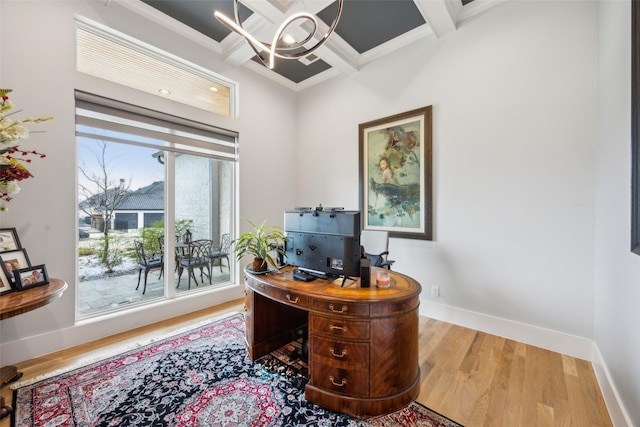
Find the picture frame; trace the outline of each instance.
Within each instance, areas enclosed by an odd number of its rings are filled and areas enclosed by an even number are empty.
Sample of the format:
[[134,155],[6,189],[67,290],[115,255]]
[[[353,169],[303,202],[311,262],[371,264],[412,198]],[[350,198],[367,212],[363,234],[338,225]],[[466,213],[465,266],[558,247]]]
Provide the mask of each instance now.
[[45,264],[20,269],[13,271],[17,290],[21,291],[35,287],[48,284],[49,279]]
[[15,290],[13,286],[12,287],[13,281],[14,280],[9,280],[6,275],[3,269],[0,268],[0,295],[2,295],[11,292]]
[[17,249],[15,250],[0,252],[1,267],[6,277],[11,281],[12,285],[16,285],[15,275],[14,277],[13,271],[14,271],[30,267],[32,267],[25,249]]
[[427,106],[402,113],[359,124],[359,179],[360,207],[363,230],[374,230],[387,231],[390,237],[395,237],[428,240],[433,240],[432,143],[432,106]]
[[17,232],[15,228],[0,228],[0,251],[7,251],[14,250],[22,248]]

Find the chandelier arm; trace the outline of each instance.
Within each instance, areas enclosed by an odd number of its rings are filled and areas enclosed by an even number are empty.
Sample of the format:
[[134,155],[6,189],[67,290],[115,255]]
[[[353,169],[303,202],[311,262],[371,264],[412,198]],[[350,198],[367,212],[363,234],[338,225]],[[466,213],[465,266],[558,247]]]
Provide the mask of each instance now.
[[239,0],[234,0],[234,14],[235,20],[238,26],[243,29],[243,27],[241,21],[239,17]]
[[[316,18],[312,15],[307,13],[301,13],[290,16],[283,24],[282,23],[276,34],[274,38],[275,51],[282,51],[293,50],[301,48],[308,42],[316,35],[318,26]],[[304,40],[290,44],[282,46],[278,46],[277,41],[280,37],[286,28],[297,20],[306,20],[310,21],[313,26],[313,31],[309,32],[308,36]]]
[[[244,37],[256,55],[264,65],[268,67],[266,60],[262,55],[260,50],[257,49],[255,44],[246,36],[250,34],[244,30],[244,28],[240,19],[239,14],[239,0],[234,0],[234,13],[235,21],[241,32],[226,25],[230,28],[243,37]],[[263,49],[262,51],[268,51],[272,48],[268,45],[264,44],[255,38],[254,42]]]
[[[294,54],[287,54],[279,53],[279,51],[285,49],[274,49],[274,56],[283,59],[296,59],[303,58],[309,55],[319,48],[321,45],[325,43],[328,38],[334,31],[338,23],[342,13],[343,5],[344,0],[338,0],[338,9],[335,17],[333,22],[331,26],[327,32],[315,45],[310,48],[306,49],[305,51]],[[313,33],[303,42],[301,44],[305,43],[313,37],[317,28],[317,22],[312,17],[311,21],[312,20],[316,26]]]
[[[239,15],[239,8],[240,0],[234,0],[234,12],[235,22],[232,21],[223,14],[217,11],[213,14],[217,19],[231,30],[242,36],[246,40],[263,64],[271,69],[274,67],[274,62],[275,58],[288,59],[297,59],[306,57],[323,45],[335,29],[341,16],[343,8],[344,0],[338,0],[338,9],[335,17],[329,29],[319,41],[311,47],[301,52],[295,53],[285,53],[300,48],[316,36],[318,25],[316,18],[312,15],[307,13],[294,14],[286,20],[281,25],[275,35],[272,44],[268,44],[259,40],[245,30],[242,25]],[[313,31],[302,41],[291,45],[283,46],[278,46],[277,43],[287,26],[299,19],[305,19],[311,21],[313,25]],[[261,52],[269,52],[269,64],[262,56]]]
[[[316,34],[317,30],[317,22],[315,17],[307,13],[298,13],[300,14],[295,14],[286,19],[280,26],[274,35],[272,45],[272,47],[269,52],[270,53],[269,58],[269,68],[273,68],[275,65],[275,58],[277,54],[279,58],[280,57],[290,56],[285,54],[280,54],[277,44],[278,41],[287,27],[297,20],[310,20],[313,24],[313,31],[309,33],[311,34],[304,40],[308,40]],[[297,44],[298,46],[301,44]],[[285,51],[288,49],[284,49]]]
[[275,53],[276,57],[284,59],[297,59],[306,57],[312,53],[325,43],[329,36],[332,34],[336,27],[341,16],[343,5],[344,0],[338,0],[338,9],[334,20],[331,26],[327,32],[315,45],[308,49],[302,52],[295,54],[281,54]]
[[269,48],[264,44],[258,40],[245,30],[242,27],[240,23],[240,25],[235,22],[231,21],[227,16],[215,10],[214,15],[216,19],[232,31],[238,34],[244,38],[247,42],[247,43],[265,66],[269,67],[269,65],[266,61],[266,59],[262,57],[261,51],[256,48],[256,45],[262,49],[262,51],[269,51]]

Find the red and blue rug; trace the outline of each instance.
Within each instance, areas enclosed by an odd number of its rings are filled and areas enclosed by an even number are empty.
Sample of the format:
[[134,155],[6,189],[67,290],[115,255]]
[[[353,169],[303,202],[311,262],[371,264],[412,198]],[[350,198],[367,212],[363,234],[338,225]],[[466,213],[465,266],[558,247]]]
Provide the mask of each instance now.
[[245,350],[243,315],[235,314],[230,316],[125,352],[68,372],[58,374],[31,384],[20,384],[14,392],[12,425],[17,427],[46,426],[96,427],[101,426],[207,426],[405,426],[460,427],[460,425],[416,403],[395,413],[368,419],[357,419],[326,410],[306,401],[304,397],[304,365],[297,366],[295,358],[276,354],[256,362],[251,361]]

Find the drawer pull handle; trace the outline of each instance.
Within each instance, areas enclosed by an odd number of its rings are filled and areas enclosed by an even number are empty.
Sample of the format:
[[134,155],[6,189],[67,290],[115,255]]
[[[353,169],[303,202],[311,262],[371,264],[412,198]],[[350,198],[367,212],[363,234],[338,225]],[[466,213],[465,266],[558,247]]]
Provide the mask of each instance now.
[[332,356],[340,358],[345,357],[347,354],[347,350],[345,349],[342,350],[341,354],[336,354],[334,348],[330,348],[330,353],[331,351]]
[[299,297],[296,296],[293,300],[290,294],[286,294],[286,297],[288,301],[294,304],[297,304],[299,301]]
[[333,330],[339,330],[345,332],[347,331],[347,328],[342,326],[332,325],[330,325],[330,329]]
[[347,312],[349,306],[343,305],[340,310],[337,310],[335,309],[333,304],[330,304],[329,307],[330,310],[335,313],[343,313]]
[[333,376],[330,376],[329,378],[331,382],[334,386],[341,387],[345,386],[347,383],[347,379],[345,378],[342,379],[340,383],[338,383],[335,381]]

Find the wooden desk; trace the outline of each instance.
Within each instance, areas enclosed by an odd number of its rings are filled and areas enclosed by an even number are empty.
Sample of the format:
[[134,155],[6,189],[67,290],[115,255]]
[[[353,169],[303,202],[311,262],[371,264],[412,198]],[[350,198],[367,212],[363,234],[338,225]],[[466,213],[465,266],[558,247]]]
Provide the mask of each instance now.
[[[35,287],[23,291],[8,293],[0,296],[0,321],[20,314],[25,313],[48,304],[61,296],[68,285],[63,280],[52,278],[49,284]],[[5,404],[4,397],[0,397],[0,419],[10,415],[13,410],[11,406]],[[11,365],[0,368],[2,372],[8,371],[17,373],[11,381],[19,378],[23,375],[17,372],[16,368]]]
[[[356,416],[373,416],[391,412],[403,408],[418,396],[420,375],[418,358],[419,298],[422,286],[414,280],[397,272],[391,272],[391,288],[361,288],[359,280],[349,281],[341,288],[342,278],[335,281],[319,279],[309,282],[295,281],[288,267],[281,272],[257,275],[245,271],[246,295],[246,337],[248,353],[252,359],[256,359],[299,337],[298,330],[307,327],[309,338],[309,381],[305,390],[307,400],[328,409]],[[372,278],[378,268],[372,267]]]

